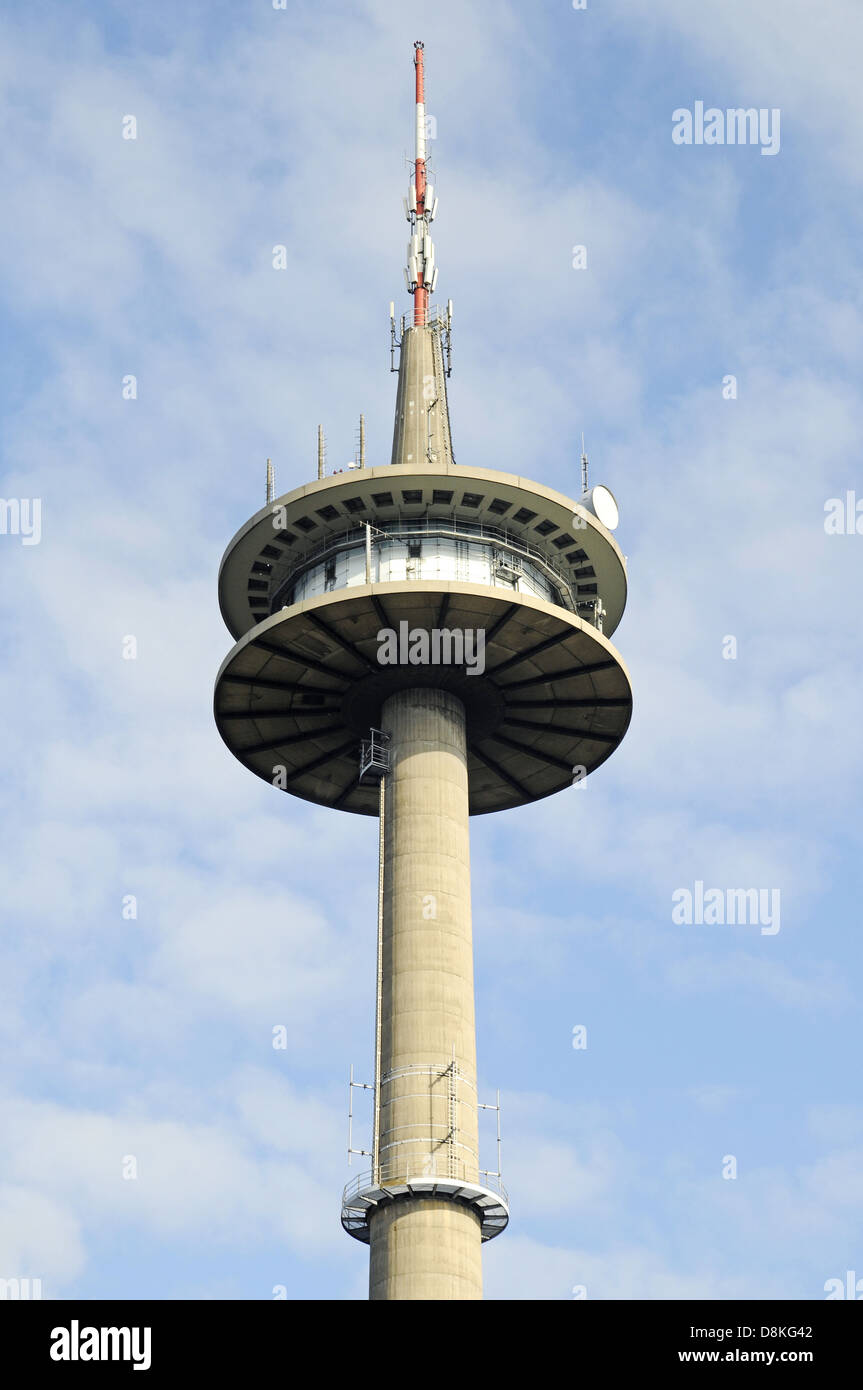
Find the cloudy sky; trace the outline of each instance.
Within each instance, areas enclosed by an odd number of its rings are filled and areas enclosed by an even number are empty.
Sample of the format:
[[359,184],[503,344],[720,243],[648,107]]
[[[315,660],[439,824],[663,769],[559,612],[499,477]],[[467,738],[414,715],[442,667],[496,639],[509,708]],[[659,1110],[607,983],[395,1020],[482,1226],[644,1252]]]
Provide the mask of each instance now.
[[[824,1282],[863,1268],[863,1103],[860,1092],[861,535],[825,531],[825,504],[862,488],[863,278],[860,265],[863,11],[856,0],[587,0],[500,1],[310,0],[49,3],[9,8],[0,23],[3,499],[41,499],[39,544],[6,524],[0,604],[5,745],[0,955],[0,1277],[41,1277],[45,1297],[268,1298],[365,1298],[368,1253],[340,1231],[349,1065],[366,1078],[372,1062],[376,824],[279,795],[229,757],[211,720],[212,681],[231,642],[218,613],[215,576],[226,541],[263,502],[267,455],[282,493],[314,476],[316,424],[325,424],[331,468],[352,457],[358,413],[366,413],[369,463],[388,462],[394,397],[388,350],[388,301],[407,307],[402,271],[414,38],[424,39],[437,188],[439,295],[456,306],[451,409],[456,458],[576,491],[582,429],[594,478],[615,490],[630,573],[630,605],[614,639],[633,675],[636,714],[624,745],[587,785],[525,809],[475,820],[472,840],[480,1090],[501,1089],[511,1228],[484,1255],[487,1297],[566,1300],[582,1285],[590,1298],[824,1298]],[[696,106],[780,111],[780,148],[674,143],[673,112]],[[671,895],[696,885],[779,893],[780,928],[674,922]],[[273,270],[273,246],[287,247],[287,269]]]

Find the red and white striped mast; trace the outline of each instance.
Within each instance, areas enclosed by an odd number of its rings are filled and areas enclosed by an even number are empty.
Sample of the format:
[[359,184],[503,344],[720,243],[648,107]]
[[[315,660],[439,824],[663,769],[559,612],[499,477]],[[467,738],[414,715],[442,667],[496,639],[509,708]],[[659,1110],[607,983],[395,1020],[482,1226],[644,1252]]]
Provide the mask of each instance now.
[[413,177],[406,202],[405,211],[412,228],[412,236],[408,244],[407,265],[405,272],[407,286],[414,298],[414,327],[427,325],[429,296],[434,290],[437,278],[437,269],[434,262],[434,250],[429,229],[436,212],[437,203],[432,185],[427,184],[426,171],[426,119],[425,115],[423,43],[417,40],[414,45],[415,89],[415,159],[413,163]]

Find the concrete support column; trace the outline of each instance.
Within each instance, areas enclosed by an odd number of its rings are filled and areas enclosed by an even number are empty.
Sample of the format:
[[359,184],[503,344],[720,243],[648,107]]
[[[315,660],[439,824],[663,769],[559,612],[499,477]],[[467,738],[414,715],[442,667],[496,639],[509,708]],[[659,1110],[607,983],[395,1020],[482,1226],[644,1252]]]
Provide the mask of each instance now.
[[431,327],[407,328],[401,343],[392,456],[390,463],[410,465],[419,470],[428,462],[444,465],[452,462],[452,456],[445,372],[439,331]]
[[[378,1155],[381,1181],[390,1184],[405,1176],[437,1175],[475,1183],[478,1178],[478,1148],[467,770],[464,706],[448,692],[419,688],[397,692],[382,706],[381,727],[391,735],[391,767],[386,787],[383,925],[383,985],[381,1023],[381,1086]],[[374,1212],[370,1221],[370,1298],[375,1299],[481,1299],[480,1221],[475,1212],[450,1198],[400,1198]]]

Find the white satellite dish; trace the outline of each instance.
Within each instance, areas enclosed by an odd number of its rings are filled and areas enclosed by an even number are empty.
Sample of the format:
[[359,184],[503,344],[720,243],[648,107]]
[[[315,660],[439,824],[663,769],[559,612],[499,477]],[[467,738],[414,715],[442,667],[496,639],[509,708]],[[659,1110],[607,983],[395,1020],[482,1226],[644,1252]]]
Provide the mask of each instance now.
[[609,489],[600,484],[589,489],[580,500],[581,505],[594,515],[607,530],[612,531],[616,528],[619,522],[619,511],[615,498]]

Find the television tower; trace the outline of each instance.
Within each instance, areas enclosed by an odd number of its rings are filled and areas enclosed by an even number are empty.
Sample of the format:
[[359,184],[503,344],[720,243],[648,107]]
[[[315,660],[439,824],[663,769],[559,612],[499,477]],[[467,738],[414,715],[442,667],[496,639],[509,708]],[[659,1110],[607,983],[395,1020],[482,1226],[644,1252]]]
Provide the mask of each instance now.
[[631,686],[623,661],[609,639],[622,617],[626,595],[626,562],[611,533],[617,523],[617,506],[607,488],[584,489],[579,502],[515,472],[453,462],[447,394],[451,355],[452,304],[441,310],[430,303],[438,275],[430,229],[438,205],[427,165],[422,43],[414,44],[416,145],[405,211],[411,229],[405,274],[414,310],[398,324],[391,304],[391,367],[399,376],[391,461],[320,476],[273,500],[246,522],[227,547],[218,577],[221,611],[236,643],[218,672],[214,714],[224,743],[245,766],[280,789],[316,804],[380,819],[371,1169],[345,1188],[341,1224],[369,1247],[371,1299],[481,1299],[481,1245],[506,1227],[510,1210],[499,1172],[479,1167],[468,816],[514,808],[570,788],[609,757],[626,733],[631,713]]

